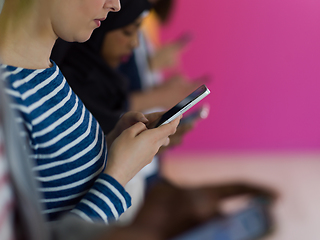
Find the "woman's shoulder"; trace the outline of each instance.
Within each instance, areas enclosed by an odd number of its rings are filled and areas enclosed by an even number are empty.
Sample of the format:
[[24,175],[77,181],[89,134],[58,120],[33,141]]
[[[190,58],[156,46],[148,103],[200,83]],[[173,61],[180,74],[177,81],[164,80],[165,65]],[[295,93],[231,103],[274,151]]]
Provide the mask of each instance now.
[[46,82],[58,79],[63,80],[63,76],[59,69],[57,65],[52,61],[52,65],[50,68],[38,69],[30,69],[2,64],[0,66],[2,77],[6,83],[7,87],[14,90],[21,92],[27,91],[33,89],[39,85],[44,85]]

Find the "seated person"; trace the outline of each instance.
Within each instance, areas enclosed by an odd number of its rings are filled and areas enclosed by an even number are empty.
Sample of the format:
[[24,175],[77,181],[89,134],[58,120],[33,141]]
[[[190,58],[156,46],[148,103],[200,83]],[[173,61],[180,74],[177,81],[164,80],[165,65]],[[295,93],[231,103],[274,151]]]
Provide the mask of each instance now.
[[131,112],[124,114],[112,131],[106,136],[95,119],[70,87],[56,64],[50,60],[50,54],[55,41],[59,37],[69,41],[83,42],[88,40],[94,29],[98,27],[110,11],[119,11],[120,5],[118,0],[95,1],[92,5],[92,0],[78,1],[54,0],[50,1],[34,0],[25,1],[11,0],[6,0],[0,16],[0,56],[1,60],[0,69],[5,82],[6,92],[13,102],[12,106],[17,112],[17,121],[23,125],[23,133],[31,150],[30,158],[35,166],[33,170],[38,173],[37,178],[41,185],[38,189],[42,197],[41,201],[45,207],[43,212],[49,220],[56,220],[62,213],[71,212],[89,221],[102,221],[106,223],[118,218],[131,204],[130,195],[125,191],[124,186],[139,170],[149,163],[162,145],[167,145],[169,141],[168,136],[175,132],[179,119],[158,129],[147,130],[145,123],[152,120],[152,115],[146,116],[141,113]]

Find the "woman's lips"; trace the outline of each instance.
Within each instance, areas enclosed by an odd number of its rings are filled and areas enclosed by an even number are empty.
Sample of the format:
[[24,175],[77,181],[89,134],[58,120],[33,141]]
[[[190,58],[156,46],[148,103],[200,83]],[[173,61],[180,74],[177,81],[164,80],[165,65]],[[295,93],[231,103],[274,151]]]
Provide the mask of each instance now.
[[128,62],[129,59],[131,55],[129,54],[127,55],[125,55],[121,57],[121,62],[124,63]]
[[94,21],[97,25],[99,28],[101,25],[101,21],[97,19],[94,20]]
[[106,18],[94,19],[94,21],[97,25],[99,28],[101,26],[101,22],[105,20],[107,18],[105,17]]

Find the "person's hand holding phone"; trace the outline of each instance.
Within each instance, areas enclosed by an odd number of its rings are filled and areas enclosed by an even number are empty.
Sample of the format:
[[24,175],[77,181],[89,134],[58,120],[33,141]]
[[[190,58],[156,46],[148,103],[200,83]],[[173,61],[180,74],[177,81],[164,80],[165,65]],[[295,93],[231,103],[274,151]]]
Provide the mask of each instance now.
[[[188,122],[185,124],[179,124],[178,128],[177,126],[177,131],[172,135],[168,138],[170,138],[170,142],[167,146],[163,146],[159,149],[158,154],[162,154],[166,151],[181,144],[186,134],[192,130],[193,130],[194,126],[194,124],[196,120],[192,121],[194,122]],[[182,117],[181,121],[183,119]]]
[[[116,179],[120,184],[124,186],[145,166],[150,163],[160,147],[168,145],[170,141],[168,136],[174,134],[181,118],[179,117],[171,122],[157,128],[149,129],[146,126],[143,122],[138,122],[133,125],[122,132],[113,142],[108,153],[108,157],[106,167],[104,173],[109,175]],[[157,117],[155,116],[149,115],[150,119]]]
[[202,106],[197,108],[189,113],[184,114],[177,129],[176,133],[170,136],[170,142],[168,146],[162,146],[159,150],[158,154],[162,154],[167,150],[171,148],[175,147],[181,144],[183,140],[183,139],[187,133],[194,129],[196,122],[200,119],[204,119],[208,117],[209,113],[209,104],[203,104]]
[[170,122],[178,116],[183,114],[184,113],[204,98],[209,94],[210,94],[210,90],[203,84],[179,102],[165,113],[163,115],[158,122],[155,127],[157,127]]
[[176,67],[179,66],[180,62],[180,56],[181,52],[185,47],[191,40],[193,36],[189,33],[184,33],[184,34],[174,41],[164,45],[158,49],[154,55],[150,58],[150,68],[155,71],[160,70],[171,68],[171,69]]
[[146,91],[137,91],[130,93],[129,101],[131,110],[144,112],[154,108],[166,109],[170,108],[180,101],[193,91],[199,86],[206,83],[210,80],[210,75],[204,75],[194,79],[190,79],[183,75],[184,74],[176,73],[163,82],[155,87],[151,88]]
[[153,188],[147,193],[144,203],[133,224],[152,230],[163,239],[169,239],[208,221],[218,216],[221,216],[221,205],[224,201],[235,197],[246,196],[251,198],[262,197],[269,200],[271,204],[275,200],[276,194],[273,190],[266,187],[245,183],[226,183],[217,185],[187,188],[176,186],[165,180],[161,180],[155,184]]
[[107,145],[108,149],[109,149],[115,139],[125,130],[135,124],[139,122],[141,122],[145,124],[147,124],[149,120],[146,117],[143,113],[135,111],[131,111],[124,113],[120,118],[116,125],[113,129],[106,137]]
[[193,80],[188,79],[188,78],[181,74],[176,74],[171,77],[163,83],[160,85],[156,87],[157,92],[156,96],[161,96],[161,103],[162,101],[161,107],[163,107],[167,109],[172,107],[174,105],[180,101],[196,89],[199,85],[203,84],[207,81],[208,77],[206,76],[201,77]]

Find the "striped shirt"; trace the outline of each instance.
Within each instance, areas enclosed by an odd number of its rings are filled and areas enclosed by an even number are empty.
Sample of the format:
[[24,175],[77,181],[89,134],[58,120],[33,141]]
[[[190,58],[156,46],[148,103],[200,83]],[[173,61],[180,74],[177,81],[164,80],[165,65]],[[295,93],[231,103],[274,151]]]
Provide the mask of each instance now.
[[14,100],[11,106],[20,113],[16,120],[23,124],[32,152],[31,158],[35,164],[34,170],[38,175],[37,179],[40,183],[39,190],[43,196],[41,200],[45,208],[44,212],[50,220],[54,220],[64,212],[70,211],[89,221],[103,221],[107,223],[111,220],[117,219],[131,204],[131,197],[118,182],[110,176],[103,173],[105,167],[107,150],[104,135],[98,123],[81,101],[73,92],[56,64],[54,62],[52,68],[32,70],[5,65],[0,65],[7,85],[6,92]]

